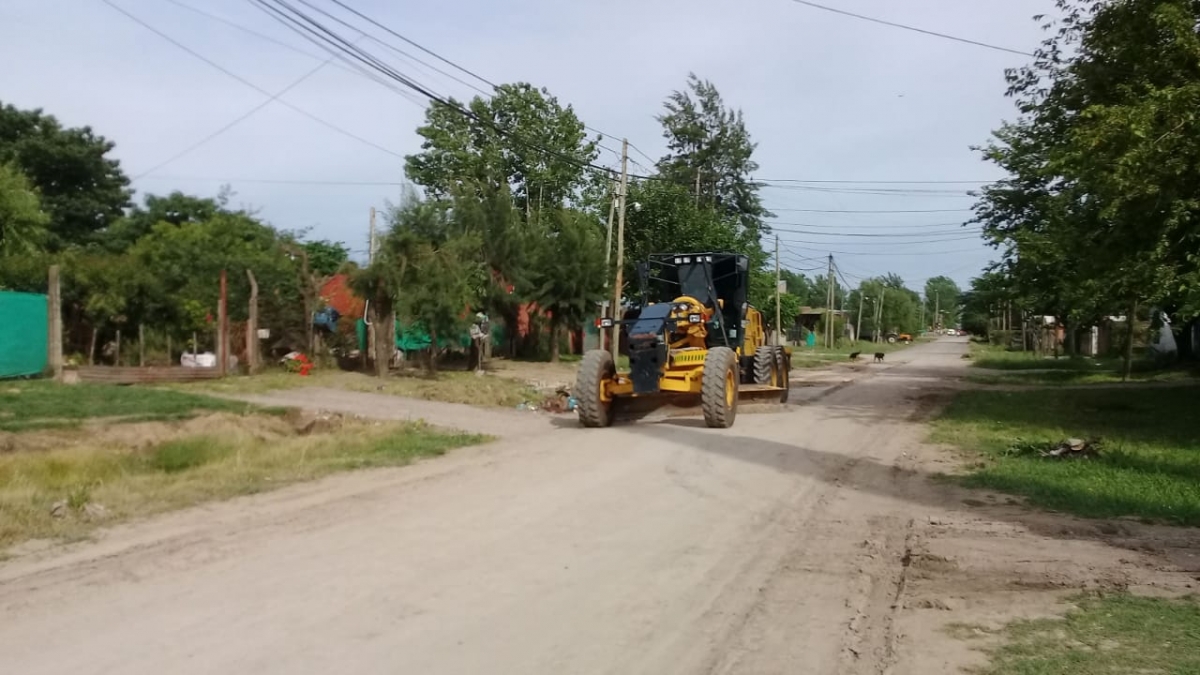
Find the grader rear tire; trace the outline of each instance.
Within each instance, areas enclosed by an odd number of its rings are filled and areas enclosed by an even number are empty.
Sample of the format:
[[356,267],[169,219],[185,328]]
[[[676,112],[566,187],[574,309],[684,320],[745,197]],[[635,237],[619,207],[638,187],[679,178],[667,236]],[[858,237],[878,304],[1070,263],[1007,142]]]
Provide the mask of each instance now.
[[779,385],[784,390],[781,394],[780,403],[787,403],[790,392],[790,365],[788,357],[783,347],[778,346],[774,347],[777,367],[780,374]]
[[591,350],[585,354],[578,372],[574,394],[578,402],[577,408],[580,421],[584,427],[594,428],[609,427],[613,420],[613,401],[604,402],[601,397],[603,382],[615,377],[615,367],[610,353],[603,350]]
[[706,425],[711,428],[731,428],[736,418],[739,392],[738,388],[740,379],[737,354],[727,347],[717,347],[710,350],[706,357],[702,377],[701,404]]
[[777,355],[773,346],[761,346],[756,349],[753,367],[754,382],[761,385],[778,386],[779,374],[779,365],[777,361]]

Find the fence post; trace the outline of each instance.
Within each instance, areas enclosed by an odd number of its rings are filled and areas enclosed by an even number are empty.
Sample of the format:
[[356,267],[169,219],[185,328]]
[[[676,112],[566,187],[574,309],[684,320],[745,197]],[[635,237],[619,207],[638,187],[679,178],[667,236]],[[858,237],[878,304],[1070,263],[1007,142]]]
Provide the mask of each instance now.
[[48,318],[48,365],[56,381],[63,381],[63,334],[60,283],[60,268],[57,264],[49,267],[47,304]]

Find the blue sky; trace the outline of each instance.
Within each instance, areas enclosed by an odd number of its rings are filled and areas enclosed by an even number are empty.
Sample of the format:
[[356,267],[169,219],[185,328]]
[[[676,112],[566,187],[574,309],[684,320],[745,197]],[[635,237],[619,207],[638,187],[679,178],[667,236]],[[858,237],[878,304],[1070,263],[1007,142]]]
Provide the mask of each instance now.
[[[614,0],[604,3],[527,0],[457,2],[344,0],[356,9],[493,82],[527,81],[547,88],[591,126],[628,139],[651,157],[659,158],[665,146],[656,120],[666,94],[683,86],[689,71],[716,83],[728,104],[741,108],[758,148],[761,178],[815,181],[985,181],[998,176],[972,149],[1015,110],[1004,96],[1003,69],[1024,64],[1026,58],[819,11],[787,0]],[[264,102],[268,97],[206,64],[97,0],[6,0],[0,10],[0,46],[12,66],[0,73],[0,100],[27,108],[40,107],[70,125],[88,125],[118,144],[114,153],[131,176],[138,176]],[[257,207],[264,218],[286,229],[312,228],[312,236],[344,241],[357,252],[365,249],[369,208],[397,199],[404,176],[401,156],[418,150],[422,107],[361,76],[331,64],[286,93],[280,99],[372,143],[361,143],[274,101],[202,147],[135,181],[137,192],[215,194],[222,182],[233,185],[236,203]],[[926,277],[945,274],[965,285],[995,254],[974,240],[949,241],[973,201],[963,193],[974,185],[854,185],[810,182],[795,189],[766,189],[765,204],[778,212],[786,267],[813,267],[830,250],[848,279],[896,271],[918,290]],[[183,8],[171,0],[111,0],[126,10],[256,86],[274,93],[319,65],[327,56],[244,0],[177,0],[293,46],[292,51]],[[1050,0],[824,0],[837,8],[1025,51],[1035,49],[1042,36],[1033,15],[1054,10]],[[440,94],[467,98],[476,92],[417,63],[394,62]],[[854,234],[927,232],[928,237],[855,238]],[[383,185],[321,185],[265,181],[370,182]],[[606,152],[598,162],[615,166],[618,158]],[[634,153],[638,173],[651,162]],[[333,12],[329,0],[309,0]],[[853,213],[849,211],[913,211],[909,213]]]

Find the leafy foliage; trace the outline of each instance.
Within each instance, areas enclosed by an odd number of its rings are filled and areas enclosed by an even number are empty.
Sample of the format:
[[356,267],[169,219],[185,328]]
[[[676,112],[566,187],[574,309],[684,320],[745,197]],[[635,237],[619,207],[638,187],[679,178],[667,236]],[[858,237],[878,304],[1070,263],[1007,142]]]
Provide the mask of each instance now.
[[93,233],[102,230],[122,216],[130,198],[129,181],[116,160],[106,156],[114,147],[113,143],[93,133],[90,128],[65,128],[54,118],[39,110],[25,111],[8,104],[0,104],[0,164],[14,164],[41,194],[42,206],[50,215],[48,245],[55,250],[87,241]]
[[25,254],[37,249],[45,237],[49,218],[42,210],[39,197],[27,178],[13,166],[0,164],[0,255]]

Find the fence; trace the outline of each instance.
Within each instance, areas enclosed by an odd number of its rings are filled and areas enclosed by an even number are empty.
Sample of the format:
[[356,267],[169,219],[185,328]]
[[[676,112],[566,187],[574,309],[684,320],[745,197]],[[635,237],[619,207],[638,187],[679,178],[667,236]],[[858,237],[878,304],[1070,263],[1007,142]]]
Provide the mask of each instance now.
[[0,291],[0,344],[0,378],[9,378],[39,375],[46,370],[48,357],[47,295]]

